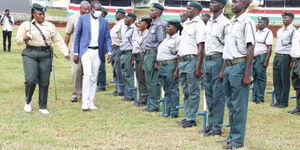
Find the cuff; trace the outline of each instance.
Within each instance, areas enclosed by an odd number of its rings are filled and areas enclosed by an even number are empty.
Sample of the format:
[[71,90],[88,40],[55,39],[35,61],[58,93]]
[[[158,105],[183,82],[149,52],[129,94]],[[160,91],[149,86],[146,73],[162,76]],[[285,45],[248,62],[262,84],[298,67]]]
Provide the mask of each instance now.
[[73,55],[78,56],[79,54],[78,53],[74,53]]
[[112,53],[110,52],[106,53],[109,55],[112,55]]

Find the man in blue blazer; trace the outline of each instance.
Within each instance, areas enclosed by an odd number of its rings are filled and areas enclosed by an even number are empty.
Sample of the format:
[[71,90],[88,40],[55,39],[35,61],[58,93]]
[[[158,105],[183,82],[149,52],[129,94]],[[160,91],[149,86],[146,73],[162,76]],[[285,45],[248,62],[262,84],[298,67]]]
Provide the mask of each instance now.
[[92,10],[90,14],[80,16],[77,25],[76,33],[74,41],[74,62],[78,63],[80,57],[83,67],[83,71],[84,75],[83,77],[82,100],[83,104],[81,110],[92,110],[97,108],[94,104],[94,99],[96,91],[97,85],[97,76],[98,72],[101,62],[101,60],[105,59],[105,54],[104,47],[106,47],[108,54],[108,63],[111,59],[111,50],[112,52],[111,44],[111,40],[109,26],[108,22],[103,18],[101,16],[101,12],[102,4],[97,0],[91,1]]

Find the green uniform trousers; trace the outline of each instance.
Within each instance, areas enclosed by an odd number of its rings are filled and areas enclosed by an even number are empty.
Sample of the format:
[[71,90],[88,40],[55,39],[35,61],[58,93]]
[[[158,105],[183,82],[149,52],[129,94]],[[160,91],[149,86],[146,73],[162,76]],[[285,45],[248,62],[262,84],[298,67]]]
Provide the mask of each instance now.
[[229,124],[230,130],[229,139],[235,142],[239,143],[243,143],[244,141],[246,125],[247,117],[248,104],[249,92],[249,85],[245,87],[242,86],[242,80],[245,72],[246,62],[242,62],[231,66],[226,66],[224,73],[223,80],[224,91],[225,97],[225,101],[227,102],[227,106],[229,110]]
[[263,65],[265,61],[266,55],[267,54],[262,54],[264,55],[260,55],[256,56],[254,60],[253,61],[253,76],[254,80],[253,85],[253,100],[259,102],[264,102],[264,98],[266,86],[267,79],[266,74],[266,69]]
[[25,76],[25,93],[26,97],[25,99],[27,104],[31,104],[32,97],[37,83],[39,86],[39,108],[42,109],[46,109],[47,107],[48,90],[49,86],[49,81],[52,65],[52,60],[50,50],[39,50],[41,51],[29,49],[26,48],[22,53],[23,64]]
[[276,104],[280,104],[283,105],[288,106],[289,95],[290,87],[290,79],[289,64],[291,60],[290,56],[288,55],[284,55],[286,56],[275,56],[273,63],[273,80],[275,96],[276,100]]
[[118,94],[123,94],[124,92],[124,85],[123,85],[124,83],[121,71],[120,64],[121,51],[119,47],[113,47],[112,54],[112,59],[114,63],[113,64],[113,69],[115,73],[116,76],[115,85],[116,83],[115,88]]
[[106,60],[102,61],[100,65],[98,74],[97,79],[97,84],[98,88],[105,89],[106,89],[106,65],[105,61]]
[[225,98],[223,90],[223,81],[222,81],[218,79],[218,75],[222,68],[223,62],[222,56],[218,57],[216,57],[209,60],[207,58],[204,67],[204,85],[206,101],[209,113],[208,118],[208,123],[209,127],[212,127],[212,130],[217,131],[222,129],[224,113],[225,102]]
[[178,116],[178,109],[175,107],[179,105],[179,78],[175,79],[173,79],[173,73],[175,72],[176,68],[176,63],[171,63],[173,64],[164,65],[160,65],[158,68],[159,79],[159,83],[163,88],[165,93],[164,95],[166,103],[166,105],[165,114],[174,116]]
[[291,72],[291,76],[292,84],[296,92],[296,96],[297,100],[296,109],[300,109],[300,62],[298,59],[298,61],[293,63],[292,71]]
[[155,109],[159,108],[160,90],[160,86],[158,82],[158,71],[153,69],[153,65],[154,66],[156,62],[156,58],[157,54],[155,53],[151,53],[153,54],[149,54],[144,57],[144,70],[146,82],[148,93],[148,100],[147,107],[150,109]]
[[195,75],[195,68],[197,60],[196,56],[194,57],[192,57],[191,60],[185,61],[180,61],[179,66],[180,76],[180,80],[183,88],[184,98],[184,108],[185,118],[187,121],[191,121],[191,120],[195,121],[196,119],[196,114],[198,111],[200,99],[200,91],[199,84],[200,78],[197,78]]
[[131,52],[127,52],[127,53],[121,55],[120,62],[120,66],[123,79],[125,87],[124,90],[124,96],[125,98],[133,100],[134,98],[133,91],[130,89],[134,88],[134,75],[133,64],[132,66],[130,59],[131,61],[132,54]]
[[138,82],[139,98],[138,102],[145,103],[147,103],[147,97],[141,95],[143,94],[147,94],[148,92],[147,93],[147,88],[145,76],[144,69],[143,71],[144,56],[136,56],[135,59],[135,65],[136,77]]

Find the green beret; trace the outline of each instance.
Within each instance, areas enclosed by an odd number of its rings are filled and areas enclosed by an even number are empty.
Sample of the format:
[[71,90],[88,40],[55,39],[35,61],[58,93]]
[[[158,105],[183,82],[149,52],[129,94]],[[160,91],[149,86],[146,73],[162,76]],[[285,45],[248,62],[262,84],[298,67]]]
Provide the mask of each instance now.
[[108,14],[107,10],[103,7],[102,7],[101,11],[107,14]]
[[269,21],[269,18],[267,17],[262,17],[262,16],[257,19],[259,20],[265,20]]
[[139,20],[142,21],[147,21],[145,22],[150,21],[151,23],[152,19],[148,17],[143,17]]
[[173,25],[177,28],[179,29],[182,28],[181,22],[179,20],[173,19],[175,20],[171,20],[167,21],[168,24]]
[[136,15],[133,13],[127,13],[128,18],[129,17],[136,18]]
[[215,0],[218,2],[225,4],[229,1],[227,0]]
[[33,9],[44,12],[46,11],[46,8],[40,5],[41,4],[34,3],[32,6]]
[[282,13],[282,16],[289,16],[293,18],[294,18],[294,14],[290,12],[286,12]]
[[211,18],[211,15],[207,13],[203,13],[202,15],[207,17],[210,18]]
[[116,13],[120,13],[125,14],[126,13],[124,9],[118,9],[117,8]]
[[188,3],[188,7],[192,7],[196,8],[200,10],[202,10],[203,7],[202,6],[199,2],[193,1]]
[[157,3],[155,3],[154,2],[153,7],[161,10],[164,10],[164,8],[161,4]]
[[186,13],[182,13],[181,12],[180,17],[183,16],[187,16],[187,14]]

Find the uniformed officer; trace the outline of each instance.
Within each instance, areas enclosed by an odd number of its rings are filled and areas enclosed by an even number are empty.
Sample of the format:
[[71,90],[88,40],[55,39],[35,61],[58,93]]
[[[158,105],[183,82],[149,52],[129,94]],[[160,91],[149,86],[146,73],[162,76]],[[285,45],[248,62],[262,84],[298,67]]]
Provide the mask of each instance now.
[[203,13],[202,15],[202,19],[206,26],[208,23],[209,22],[210,22],[211,15],[207,13]]
[[162,41],[158,48],[157,58],[158,66],[159,82],[162,87],[163,87],[165,94],[164,96],[166,101],[166,109],[165,113],[163,117],[177,118],[178,116],[178,109],[175,107],[179,105],[179,77],[178,58],[177,54],[180,41],[180,35],[183,28],[181,25],[180,21],[176,20],[170,20],[167,25],[166,28],[167,35],[166,39]]
[[45,21],[45,14],[46,8],[45,8],[38,4],[34,3],[31,10],[32,20],[30,21],[23,22],[18,29],[16,37],[16,43],[19,45],[26,44],[26,47],[22,53],[24,71],[25,75],[25,91],[26,99],[24,109],[27,113],[32,111],[31,104],[32,96],[34,92],[36,84],[40,85],[39,86],[39,111],[43,114],[49,114],[49,111],[47,109],[47,103],[49,83],[50,74],[52,67],[52,58],[53,52],[50,46],[54,43],[56,44],[67,59],[69,59],[68,48],[60,35],[56,30],[54,25],[52,23]]
[[206,137],[207,136],[221,135],[224,114],[225,100],[223,89],[223,84],[222,79],[218,78],[218,76],[221,71],[224,61],[222,57],[223,50],[224,46],[224,28],[228,25],[230,21],[223,15],[223,8],[226,6],[227,0],[211,0],[209,7],[211,12],[213,12],[213,19],[210,25],[207,25],[205,45],[205,49],[206,59],[204,66],[204,83],[205,95],[209,113],[208,118],[208,128],[204,132]]
[[297,100],[296,104],[296,108],[290,111],[288,111],[288,113],[293,114],[300,115],[300,30],[298,29],[299,30],[295,33],[296,35],[296,36],[293,40],[292,46],[290,54],[291,58],[292,56],[292,61],[290,65],[291,69],[291,76],[292,84],[296,92],[296,100]]
[[149,30],[152,20],[149,18],[143,17],[138,24],[137,29],[138,27],[139,33],[137,38],[133,43],[133,48],[132,52],[133,56],[132,61],[136,62],[134,64],[136,74],[137,82],[138,80],[139,99],[136,104],[138,106],[145,106],[147,103],[147,97],[144,95],[148,93],[147,90],[145,75],[143,67],[144,58],[145,54],[146,54],[144,49],[142,49],[142,45],[145,41],[145,39],[149,31]]
[[254,80],[253,85],[253,97],[252,101],[258,104],[264,102],[264,97],[266,85],[267,78],[266,73],[267,68],[269,63],[269,59],[271,55],[272,51],[273,38],[273,34],[271,30],[267,28],[267,27],[269,23],[269,19],[266,17],[260,17],[257,26],[258,31],[256,32],[255,37],[256,42],[254,50],[253,71],[253,76]]
[[249,86],[252,82],[251,75],[251,69],[254,52],[255,38],[255,22],[247,15],[246,11],[252,0],[233,0],[231,10],[235,15],[232,19],[230,23],[225,29],[225,45],[223,51],[223,58],[225,61],[224,65],[226,65],[223,78],[223,82],[225,98],[229,111],[229,123],[230,131],[229,136],[225,141],[228,143],[222,148],[227,149],[232,149],[236,148],[243,147],[246,127],[248,105],[249,91]]
[[133,13],[128,13],[126,17],[125,18],[125,24],[127,27],[127,29],[125,33],[123,34],[122,39],[120,46],[121,53],[120,64],[122,75],[124,82],[125,87],[124,92],[124,96],[123,100],[128,101],[133,101],[134,99],[133,91],[130,89],[134,88],[134,74],[133,65],[131,60],[132,54],[133,45],[132,44],[136,39],[138,36],[138,31],[136,26],[135,25],[136,15]]
[[146,81],[147,85],[148,95],[148,103],[147,107],[144,111],[151,112],[155,112],[159,111],[160,88],[158,81],[158,74],[156,61],[157,51],[158,45],[165,39],[166,35],[165,28],[165,24],[163,20],[159,17],[162,15],[164,8],[163,6],[157,3],[154,3],[154,4],[150,11],[150,17],[153,21],[150,28],[142,47],[146,52],[146,54],[144,58],[144,68]]
[[[105,59],[103,59],[100,65],[98,74],[97,79],[97,89],[98,93],[100,91],[106,91],[106,64]],[[106,9],[103,6],[101,10],[102,14],[101,12],[101,17],[105,18],[106,17],[108,13]],[[107,50],[104,51],[107,52]]]
[[120,67],[120,57],[121,55],[120,46],[122,39],[122,35],[126,32],[127,28],[127,27],[124,22],[125,14],[126,13],[124,9],[117,9],[116,13],[115,18],[117,22],[116,23],[111,30],[112,48],[113,49],[112,54],[113,67],[114,71],[116,74],[116,82],[115,80],[116,87],[115,85],[116,89],[115,92],[112,94],[115,96],[124,96],[124,83]]
[[[80,97],[81,97],[82,89],[82,83],[83,71],[81,61],[77,64],[72,61],[71,60],[72,74],[72,91],[71,102],[77,102]],[[80,4],[80,12],[78,13],[76,13],[69,17],[68,20],[65,32],[65,38],[64,40],[67,46],[69,43],[71,38],[76,31],[76,27],[79,16],[82,15],[89,13],[91,9],[91,7],[88,1],[82,1]],[[74,47],[73,45],[74,41],[72,39],[70,50],[70,54],[72,60],[74,57]]]
[[284,108],[288,106],[288,102],[290,89],[290,77],[289,66],[291,59],[289,54],[290,54],[292,44],[292,40],[293,38],[296,34],[296,29],[293,25],[292,23],[294,18],[294,14],[286,12],[282,14],[284,26],[280,28],[277,32],[277,40],[275,52],[275,57],[273,63],[273,80],[276,103],[272,106],[280,108]]
[[184,28],[187,22],[188,18],[186,13],[181,13],[183,14],[180,14],[180,15],[181,24]]
[[205,34],[206,28],[204,22],[200,19],[199,13],[202,9],[202,5],[197,2],[189,2],[187,8],[186,12],[189,19],[186,25],[183,30],[181,40],[179,46],[178,52],[179,58],[179,65],[180,79],[182,83],[183,90],[184,96],[184,104],[185,118],[179,123],[182,127],[186,128],[196,126],[196,114],[198,110],[200,99],[200,95],[199,82],[200,78],[203,74],[201,68],[203,57],[204,46],[205,38]]

